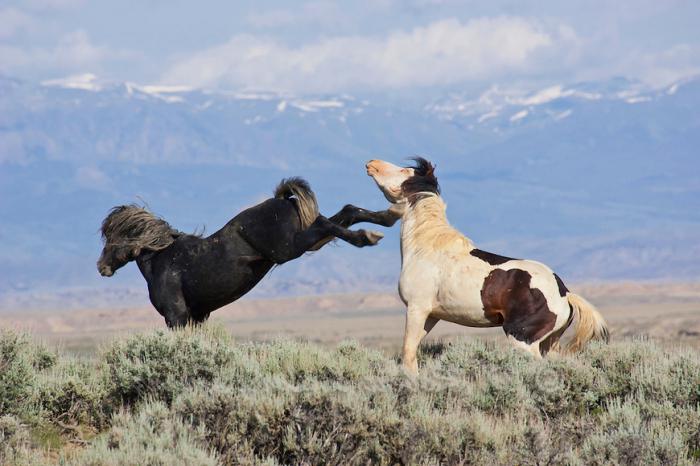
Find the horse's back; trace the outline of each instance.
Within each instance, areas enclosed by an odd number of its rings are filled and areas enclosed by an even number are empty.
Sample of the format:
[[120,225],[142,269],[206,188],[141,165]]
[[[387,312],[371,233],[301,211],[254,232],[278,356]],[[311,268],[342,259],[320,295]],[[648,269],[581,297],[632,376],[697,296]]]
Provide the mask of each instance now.
[[278,227],[281,225],[290,225],[297,229],[300,227],[300,222],[294,199],[290,199],[270,198],[260,203],[245,209],[230,220],[224,228],[235,225],[242,227],[256,227],[268,229]]

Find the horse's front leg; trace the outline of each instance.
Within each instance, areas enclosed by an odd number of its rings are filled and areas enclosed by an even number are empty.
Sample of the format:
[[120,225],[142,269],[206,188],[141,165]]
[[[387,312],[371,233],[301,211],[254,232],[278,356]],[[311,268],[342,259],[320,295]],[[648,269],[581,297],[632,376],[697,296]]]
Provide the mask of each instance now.
[[298,231],[279,232],[278,239],[270,243],[258,241],[253,237],[249,237],[243,233],[243,237],[262,255],[269,260],[277,264],[281,264],[299,257],[306,252],[313,250],[314,245],[321,243],[323,239],[337,237],[357,247],[371,246],[376,245],[383,236],[381,233],[367,230],[350,230],[332,222],[320,214],[313,223],[306,229]]
[[329,218],[330,221],[344,227],[348,227],[358,223],[366,222],[381,225],[387,227],[391,227],[401,218],[403,211],[403,206],[399,204],[392,205],[389,209],[381,211],[371,211],[349,204],[342,208],[339,212]]
[[149,289],[150,299],[153,305],[157,310],[165,319],[166,323],[169,328],[177,328],[186,326],[192,320],[190,312],[183,296],[181,288],[175,284],[171,282],[165,281],[159,282],[159,285],[152,287],[149,282]]
[[428,311],[422,308],[418,308],[409,306],[407,310],[405,328],[402,356],[402,363],[404,367],[411,375],[418,375],[417,351],[420,344],[423,339],[432,329],[435,326],[439,319],[430,316]]
[[[390,227],[394,225],[401,217],[403,212],[403,206],[399,205],[394,205],[388,209],[383,211],[371,211],[349,204],[327,220],[331,222],[345,228],[349,227],[355,224],[365,222]],[[308,249],[313,251],[317,250],[334,239],[334,236],[328,236]]]
[[295,245],[306,252],[322,240],[329,237],[336,237],[345,241],[357,247],[372,246],[377,244],[383,237],[382,233],[370,230],[350,230],[333,222],[320,214],[312,225],[305,230],[296,233],[295,238]]

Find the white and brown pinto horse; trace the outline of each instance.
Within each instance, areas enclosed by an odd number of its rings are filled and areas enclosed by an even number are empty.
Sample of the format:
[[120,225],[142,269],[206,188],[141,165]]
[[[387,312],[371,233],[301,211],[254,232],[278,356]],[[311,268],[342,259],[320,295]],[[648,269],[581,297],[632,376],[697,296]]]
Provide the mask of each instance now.
[[400,167],[381,160],[367,162],[367,171],[401,217],[401,247],[402,267],[399,284],[399,293],[407,308],[402,364],[412,373],[417,373],[416,352],[421,341],[440,319],[471,327],[487,327],[502,326],[512,344],[539,358],[558,348],[559,338],[577,316],[577,323],[574,336],[566,350],[578,350],[590,339],[608,340],[608,330],[603,318],[589,302],[568,290],[560,278],[548,267],[535,261],[512,259],[477,249],[472,242],[449,224],[446,215],[446,205],[441,197],[433,165],[425,159],[417,158],[414,167]]

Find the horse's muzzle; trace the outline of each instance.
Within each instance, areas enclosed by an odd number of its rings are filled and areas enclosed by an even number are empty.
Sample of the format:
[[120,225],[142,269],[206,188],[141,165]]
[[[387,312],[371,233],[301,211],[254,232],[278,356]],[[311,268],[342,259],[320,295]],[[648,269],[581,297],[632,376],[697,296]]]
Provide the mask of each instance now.
[[105,277],[111,277],[114,273],[112,269],[110,267],[106,266],[98,266],[98,270],[101,275]]
[[376,160],[370,160],[370,161],[366,163],[366,167],[367,173],[369,176],[373,176],[379,172],[378,168],[375,165]]

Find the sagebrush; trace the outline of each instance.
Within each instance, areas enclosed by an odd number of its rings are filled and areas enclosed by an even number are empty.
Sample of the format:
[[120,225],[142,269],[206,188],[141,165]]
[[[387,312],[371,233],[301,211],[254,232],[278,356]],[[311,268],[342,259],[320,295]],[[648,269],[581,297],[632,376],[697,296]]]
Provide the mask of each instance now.
[[91,360],[62,356],[32,342],[27,335],[7,332],[0,335],[0,464],[143,465],[292,464],[695,464],[700,457],[700,353],[690,349],[664,349],[650,341],[631,341],[592,346],[581,354],[538,361],[487,341],[469,340],[426,346],[421,355],[421,373],[416,379],[406,376],[393,358],[349,341],[331,349],[299,341],[236,344],[222,328],[205,326],[175,331],[157,331],[115,340]]

